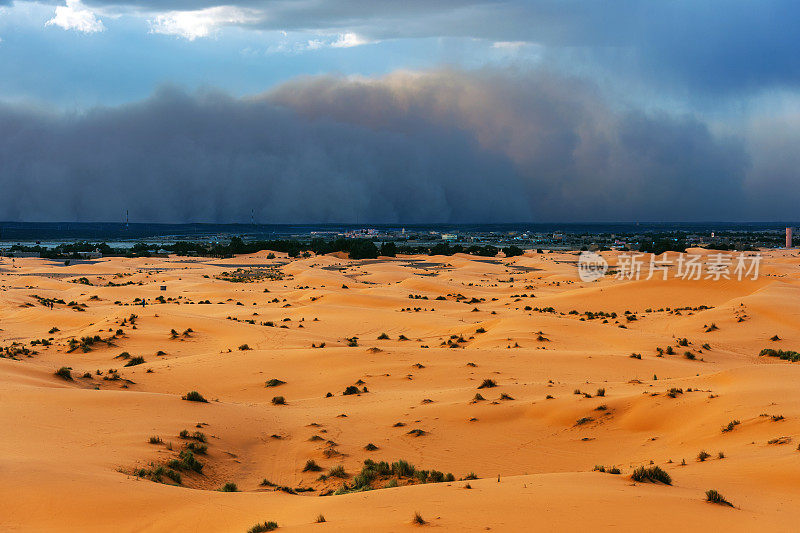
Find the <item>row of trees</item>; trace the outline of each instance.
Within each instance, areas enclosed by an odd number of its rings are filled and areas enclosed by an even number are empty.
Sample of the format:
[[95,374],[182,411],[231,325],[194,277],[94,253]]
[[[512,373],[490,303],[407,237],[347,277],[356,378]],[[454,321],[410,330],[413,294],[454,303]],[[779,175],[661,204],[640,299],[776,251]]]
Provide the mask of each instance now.
[[[474,245],[467,247],[445,243],[439,243],[429,247],[401,245],[390,241],[377,244],[371,239],[349,239],[341,238],[330,240],[315,237],[308,242],[289,239],[277,240],[245,241],[240,237],[234,236],[227,245],[220,243],[208,244],[199,242],[181,241],[163,247],[166,251],[183,256],[195,256],[230,257],[239,254],[247,254],[265,250],[286,253],[293,258],[307,252],[319,255],[337,252],[346,252],[351,259],[367,259],[382,256],[394,257],[398,254],[444,255],[449,256],[460,253],[486,257],[495,257],[501,249],[507,257],[522,255],[523,250],[516,246],[501,248],[489,245],[482,246]],[[77,253],[98,250],[105,256],[117,256],[144,257],[152,255],[163,246],[141,242],[134,244],[130,249],[114,248],[105,243],[81,242],[62,244],[52,248],[16,245],[12,247],[12,251],[39,252],[42,257],[63,259],[78,257]]]

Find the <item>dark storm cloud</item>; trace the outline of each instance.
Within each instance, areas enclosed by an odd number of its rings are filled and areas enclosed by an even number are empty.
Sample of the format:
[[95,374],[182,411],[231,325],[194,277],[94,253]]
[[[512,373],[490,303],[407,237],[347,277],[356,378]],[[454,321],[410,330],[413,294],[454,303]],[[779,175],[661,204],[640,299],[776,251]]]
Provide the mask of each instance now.
[[797,84],[800,80],[800,41],[797,37],[797,22],[800,18],[800,3],[795,0],[483,0],[302,0],[142,0],[84,0],[87,5],[127,5],[133,9],[158,10],[193,10],[222,5],[233,5],[250,10],[251,15],[242,25],[265,29],[355,32],[364,37],[374,39],[422,37],[462,37],[487,39],[495,41],[527,41],[544,45],[552,56],[582,57],[610,71],[639,81],[668,82],[694,90],[717,94],[756,90],[765,87]]
[[255,98],[236,99],[220,94],[191,95],[167,88],[141,103],[74,114],[54,114],[0,107],[0,186],[5,201],[0,204],[0,220],[119,220],[127,208],[138,221],[248,221],[252,209],[260,222],[390,222],[572,220],[683,220],[738,219],[747,204],[742,191],[748,160],[740,143],[714,137],[703,123],[689,117],[655,116],[635,111],[613,112],[589,84],[544,72],[525,75],[511,73],[440,71],[423,73],[400,73],[382,78],[357,81],[333,77],[299,79]]

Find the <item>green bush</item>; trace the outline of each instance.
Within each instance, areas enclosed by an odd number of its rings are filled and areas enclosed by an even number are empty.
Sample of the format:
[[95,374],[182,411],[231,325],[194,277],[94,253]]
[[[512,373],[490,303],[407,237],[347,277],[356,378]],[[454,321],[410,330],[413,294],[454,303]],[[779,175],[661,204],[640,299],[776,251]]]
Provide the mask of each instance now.
[[69,367],[61,367],[53,374],[63,379],[68,381],[72,381],[73,379],[71,375],[71,368]]
[[263,533],[273,531],[279,527],[277,523],[273,521],[265,521],[267,522],[257,524],[249,529],[247,533]]
[[641,466],[634,470],[631,476],[631,480],[638,482],[663,483],[670,486],[672,482],[671,476],[665,471],[658,466],[647,467]]
[[706,501],[711,503],[723,505],[733,507],[733,505],[728,501],[716,490],[711,489],[706,491]]
[[196,402],[209,403],[199,392],[195,391],[191,391],[182,397],[183,400]]

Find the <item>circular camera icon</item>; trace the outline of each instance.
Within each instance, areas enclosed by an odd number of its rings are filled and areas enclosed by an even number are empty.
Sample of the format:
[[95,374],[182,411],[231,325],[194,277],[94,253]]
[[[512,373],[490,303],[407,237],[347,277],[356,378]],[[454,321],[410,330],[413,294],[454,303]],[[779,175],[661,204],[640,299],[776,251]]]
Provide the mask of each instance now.
[[604,277],[608,269],[608,263],[602,256],[594,252],[584,251],[580,253],[578,261],[578,274],[581,281],[588,282],[595,281]]

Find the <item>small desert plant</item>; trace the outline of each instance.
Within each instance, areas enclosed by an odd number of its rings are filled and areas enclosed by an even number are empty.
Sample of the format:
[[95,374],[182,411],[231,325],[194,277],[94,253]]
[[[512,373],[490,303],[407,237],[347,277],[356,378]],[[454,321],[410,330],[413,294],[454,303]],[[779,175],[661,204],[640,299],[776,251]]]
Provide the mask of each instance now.
[[265,382],[265,387],[273,387],[282,385],[286,383],[286,382],[279,379],[273,378]]
[[329,469],[328,474],[329,477],[346,478],[347,474],[343,466],[340,465]]
[[140,356],[137,356],[132,358],[123,366],[127,367],[136,366],[145,363],[145,362],[144,358]]
[[249,529],[247,533],[263,533],[273,531],[279,527],[277,523],[273,521],[265,521],[267,522],[257,524]]
[[322,470],[322,468],[312,459],[306,462],[305,466],[302,471],[305,472],[317,472]]
[[729,432],[733,430],[736,426],[740,424],[740,420],[731,420],[727,425],[722,427],[722,432]]
[[349,395],[358,394],[361,392],[358,388],[358,387],[357,387],[353,385],[347,387],[343,393],[343,395]]
[[641,466],[634,470],[634,471],[631,475],[631,480],[638,482],[665,483],[663,484],[671,485],[671,476],[665,471],[658,466],[647,467]]
[[709,454],[709,453],[704,450],[703,450],[698,454],[697,459],[698,461],[703,462],[712,455]]
[[158,436],[151,436],[149,439],[149,443],[152,444],[161,444],[163,443],[162,439]]
[[286,403],[285,398],[282,396],[276,396],[272,398],[271,403],[274,405],[285,405]]
[[413,523],[417,525],[423,525],[427,524],[426,520],[423,519],[419,512],[415,512],[413,517],[412,522]]
[[482,383],[478,388],[479,389],[496,387],[497,385],[495,381],[491,379],[484,379]]
[[241,351],[244,351],[251,350],[251,349],[247,343],[241,345],[237,348]]
[[386,340],[390,338],[385,332],[376,338],[379,340]]
[[315,523],[324,523],[326,522],[326,518],[321,514],[319,514],[316,518]]
[[173,470],[167,469],[164,473],[166,476],[179,485],[182,484],[182,479],[181,474]]
[[199,392],[195,391],[191,391],[182,397],[183,400],[196,402],[209,403]]
[[605,388],[599,388],[598,390],[597,388],[596,396],[600,397],[604,397],[605,395]]
[[706,501],[711,503],[723,505],[733,507],[733,504],[732,504],[724,498],[722,494],[717,491],[712,489],[706,491]]
[[579,419],[578,419],[575,424],[577,426],[585,424],[593,421],[594,419],[590,417],[583,417]]
[[369,443],[363,448],[367,451],[375,451],[379,448],[377,446],[371,443]]
[[221,492],[238,492],[238,488],[236,484],[231,482],[227,482],[218,490]]
[[63,379],[68,381],[72,381],[73,379],[71,375],[71,368],[69,367],[61,367],[53,374]]

